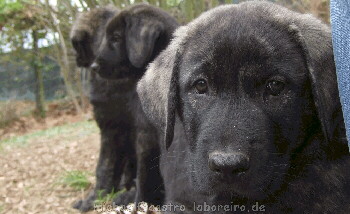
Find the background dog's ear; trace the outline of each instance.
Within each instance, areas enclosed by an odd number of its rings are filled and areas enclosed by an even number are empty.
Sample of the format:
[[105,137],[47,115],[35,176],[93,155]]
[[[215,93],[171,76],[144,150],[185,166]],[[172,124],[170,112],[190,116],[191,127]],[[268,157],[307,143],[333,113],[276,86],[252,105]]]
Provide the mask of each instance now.
[[126,46],[128,57],[132,65],[138,68],[140,68],[144,66],[150,61],[153,54],[155,48],[156,42],[160,35],[164,30],[164,24],[154,18],[143,18],[136,16],[131,16],[126,19],[127,24],[126,37]]
[[333,54],[331,33],[329,27],[309,15],[301,15],[300,19],[290,25],[289,29],[290,31],[301,47],[304,55],[309,74],[309,78],[311,81],[313,98],[317,109],[319,119],[327,142],[337,143],[341,140],[333,138],[345,135],[344,130],[344,123],[339,94]]
[[[144,111],[150,121],[159,129],[165,138],[162,139],[167,150],[172,142],[174,134],[174,129],[176,114],[175,115],[178,102],[178,67],[180,62],[181,42],[180,38],[175,38],[169,45],[149,66],[146,72],[138,84],[137,91]],[[176,31],[175,36],[185,32],[185,27],[181,27]]]

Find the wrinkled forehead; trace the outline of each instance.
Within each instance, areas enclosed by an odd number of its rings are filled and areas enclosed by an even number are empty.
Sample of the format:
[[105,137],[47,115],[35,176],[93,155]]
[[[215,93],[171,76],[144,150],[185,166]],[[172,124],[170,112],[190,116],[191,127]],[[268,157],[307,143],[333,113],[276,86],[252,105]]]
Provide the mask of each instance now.
[[[219,73],[226,72],[253,72],[251,75],[271,75],[272,72],[279,73],[295,78],[305,75],[305,65],[301,49],[288,33],[288,28],[269,18],[257,14],[240,11],[235,7],[231,7],[218,13],[211,14],[211,16],[202,20],[194,30],[190,32],[185,43],[180,68],[188,76],[197,71],[214,71]],[[263,67],[267,69],[243,69],[247,67]],[[256,74],[254,72],[260,72]]]

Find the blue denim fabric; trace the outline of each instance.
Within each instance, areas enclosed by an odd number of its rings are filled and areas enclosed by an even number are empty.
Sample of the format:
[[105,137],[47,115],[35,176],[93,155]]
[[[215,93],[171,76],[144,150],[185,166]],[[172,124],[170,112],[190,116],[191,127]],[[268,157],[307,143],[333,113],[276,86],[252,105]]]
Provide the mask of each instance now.
[[350,0],[331,0],[331,21],[333,41],[334,56],[335,58],[337,75],[338,81],[338,85],[340,94],[340,98],[342,105],[345,124],[346,126],[347,138],[350,145]]

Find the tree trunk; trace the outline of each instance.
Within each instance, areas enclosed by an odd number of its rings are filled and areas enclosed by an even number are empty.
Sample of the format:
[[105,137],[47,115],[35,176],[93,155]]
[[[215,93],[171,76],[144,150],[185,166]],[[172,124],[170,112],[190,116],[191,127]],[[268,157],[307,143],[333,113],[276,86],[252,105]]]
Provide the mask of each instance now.
[[191,0],[185,0],[183,6],[183,8],[181,8],[185,11],[186,17],[186,21],[189,22],[189,21],[193,20],[194,16],[193,5],[193,1]]
[[167,10],[167,1],[165,0],[159,0],[159,7],[165,10]]
[[117,8],[122,8],[122,0],[115,0],[115,6],[119,7]]
[[151,5],[158,6],[157,4],[157,0],[149,0],[149,2]]
[[219,4],[218,0],[211,0],[211,8],[217,7]]
[[225,0],[218,0],[220,5],[227,3],[225,1]]
[[69,73],[70,69],[68,57],[68,52],[65,40],[62,32],[60,27],[60,23],[55,23],[56,20],[58,20],[55,14],[53,9],[48,5],[50,5],[48,0],[46,0],[46,5],[48,6],[50,10],[50,14],[55,24],[54,27],[55,27],[58,34],[58,39],[61,49],[62,53],[57,58],[60,66],[62,77],[63,77],[67,92],[68,95],[71,99],[74,105],[77,112],[81,114],[82,110],[76,97],[71,83],[69,79]]
[[38,37],[37,32],[36,30],[32,30],[33,43],[33,47],[32,52],[33,50],[33,59],[32,64],[34,72],[35,78],[35,91],[36,107],[36,111],[41,118],[43,118],[47,115],[45,115],[45,111],[44,100],[45,102],[44,94],[43,75],[41,70],[38,64],[39,63],[38,56],[39,58],[38,41]]
[[201,0],[202,1],[195,1],[194,5],[195,3],[194,13],[195,11],[194,17],[198,17],[204,10],[205,6],[204,4],[205,2]]
[[124,0],[125,5],[127,6],[131,4],[130,0]]
[[77,83],[79,91],[81,102],[81,106],[83,111],[86,112],[87,108],[89,104],[88,97],[89,88],[87,87],[89,80],[88,74],[91,73],[85,68],[79,68],[81,69],[77,69],[76,73],[79,74],[79,78],[77,78]]

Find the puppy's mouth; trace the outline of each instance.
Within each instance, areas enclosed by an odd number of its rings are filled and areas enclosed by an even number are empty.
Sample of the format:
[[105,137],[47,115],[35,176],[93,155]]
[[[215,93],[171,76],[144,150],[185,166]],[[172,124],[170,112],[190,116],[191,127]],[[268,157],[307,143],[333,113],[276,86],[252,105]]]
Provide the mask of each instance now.
[[248,171],[236,174],[232,176],[228,177],[221,174],[214,173],[214,176],[209,176],[208,182],[211,187],[211,193],[214,193],[216,195],[234,195],[240,198],[247,198],[257,200],[263,200],[271,194],[278,189],[281,183],[281,178],[276,177],[271,175],[269,172],[263,173],[248,170]]
[[[198,191],[205,195],[211,196],[228,195],[226,196],[234,195],[239,198],[247,198],[257,200],[261,200],[267,197],[267,195],[275,190],[277,188],[273,185],[279,185],[274,182],[274,176],[271,177],[269,172],[263,173],[256,169],[248,169],[250,170],[229,175],[216,172],[208,171],[201,173],[193,173],[194,186],[196,186]],[[194,172],[200,172],[197,168]]]
[[215,189],[219,191],[226,191],[235,192],[239,194],[245,194],[243,193],[249,191],[251,184],[251,180],[249,175],[245,172],[242,172],[237,174],[228,176],[229,175],[226,175],[215,173],[215,181],[211,183],[213,184],[213,189]]
[[194,182],[194,186],[196,186],[201,193],[205,195],[231,195],[233,194],[242,197],[255,196],[254,186],[254,182],[252,178],[250,173],[244,172],[238,173],[230,176],[215,172],[208,172],[210,173],[205,175],[201,173],[199,174],[194,173],[192,176]]
[[248,198],[258,200],[262,199],[266,197],[266,195],[262,187],[257,186],[253,186],[248,180],[243,177],[241,178],[231,182],[225,182],[217,183],[212,186],[212,189],[211,194],[218,195],[235,195],[235,197],[240,198]]

